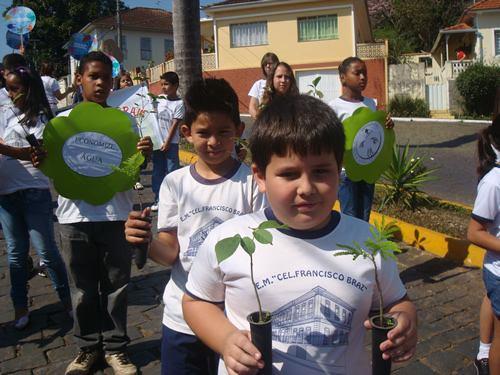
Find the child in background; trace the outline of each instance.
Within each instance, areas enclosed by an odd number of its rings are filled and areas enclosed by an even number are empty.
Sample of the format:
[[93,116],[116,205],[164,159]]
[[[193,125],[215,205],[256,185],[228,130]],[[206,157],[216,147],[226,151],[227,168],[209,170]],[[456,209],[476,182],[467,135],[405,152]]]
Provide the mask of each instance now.
[[121,89],[133,86],[133,82],[129,72],[123,71],[120,73],[119,82],[119,89]]
[[493,375],[500,375],[500,114],[496,111],[491,125],[481,131],[478,141],[478,149],[479,163],[478,172],[480,179],[477,189],[477,195],[467,233],[468,240],[481,247],[487,249],[487,253],[484,259],[483,278],[487,294],[482,303],[480,313],[480,343],[479,352],[474,362],[477,374],[482,375],[488,374]]
[[57,111],[58,107],[58,101],[59,101],[65,98],[71,93],[75,91],[75,87],[71,86],[67,88],[63,95],[60,91],[60,87],[58,82],[53,76],[54,69],[52,64],[48,62],[42,62],[40,69],[40,73],[47,99],[54,115]]
[[[158,238],[152,241],[149,256],[158,263],[172,267],[171,277],[165,289],[163,298],[165,307],[163,319],[162,347],[161,351],[162,375],[188,374],[193,375],[206,375],[215,373],[216,363],[215,354],[195,336],[183,318],[181,303],[188,274],[199,247],[209,232],[228,219],[263,208],[263,196],[258,192],[249,167],[232,158],[235,137],[242,135],[243,127],[240,120],[238,99],[236,93],[225,80],[207,79],[192,84],[185,97],[186,108],[185,121],[181,128],[182,133],[193,146],[198,156],[196,163],[168,174],[161,185],[158,218]],[[151,235],[151,224],[140,219],[150,214],[147,209],[143,212],[131,212],[126,224],[126,239],[135,244],[148,242]]]
[[179,76],[174,72],[166,72],[160,78],[162,92],[167,98],[158,101],[158,118],[159,132],[163,142],[161,148],[153,152],[152,189],[155,195],[155,202],[151,208],[153,212],[158,210],[158,204],[160,187],[165,176],[175,170],[179,168],[179,126],[184,116],[184,107],[182,99],[177,95],[177,91],[179,84]]
[[[233,255],[219,263],[214,250],[217,241],[237,234],[252,237],[251,228],[257,228],[263,221],[272,219],[287,225],[287,229],[272,230],[273,242],[267,246],[257,242],[253,257],[255,279],[263,309],[273,314],[273,348],[274,372],[286,374],[369,374],[369,361],[364,350],[365,327],[369,329],[368,314],[378,306],[373,266],[368,259],[333,256],[339,251],[335,244],[363,243],[371,234],[367,223],[331,210],[336,199],[345,141],[342,126],[332,110],[321,101],[307,95],[276,98],[257,118],[250,141],[254,175],[261,192],[265,193],[270,205],[263,211],[235,218],[220,225],[211,232],[201,246],[189,275],[183,302],[184,317],[198,337],[215,351],[221,354],[228,373],[250,373],[264,366],[261,355],[250,341],[246,316],[257,309],[250,271],[248,254],[239,247]],[[395,262],[377,255],[376,261],[386,309],[398,318],[398,325],[388,333],[388,339],[380,345],[384,358],[399,361],[408,360],[415,352],[416,340],[416,309],[408,299]],[[345,282],[356,279],[356,283]]]
[[13,104],[8,110],[0,112],[0,135],[3,141],[0,145],[0,152],[6,156],[1,157],[0,178],[0,219],[7,246],[11,285],[11,296],[15,310],[15,328],[24,329],[29,323],[27,283],[28,279],[27,260],[29,253],[30,241],[46,267],[54,286],[65,309],[71,312],[71,301],[66,270],[55,241],[53,223],[52,202],[48,178],[30,163],[30,144],[27,139],[28,135],[33,137],[32,143],[42,138],[44,126],[53,116],[47,101],[39,76],[28,68],[19,66],[14,68],[10,67],[5,76],[7,92]]
[[264,93],[268,77],[272,74],[275,66],[279,63],[279,59],[277,55],[271,52],[268,52],[262,57],[261,62],[261,67],[264,79],[260,79],[255,82],[252,86],[248,94],[250,98],[249,107],[249,113],[251,117],[255,119],[260,111],[259,106],[262,100]]
[[[375,100],[371,98],[363,96],[362,94],[368,82],[368,78],[366,65],[363,60],[357,57],[349,57],[342,62],[339,66],[340,79],[342,84],[343,94],[329,103],[332,108],[341,122],[352,115],[357,108],[364,107],[368,107],[373,111],[377,111],[377,105]],[[342,169],[339,196],[340,206],[343,213],[359,218],[368,222],[370,215],[374,192],[374,184],[363,181],[352,182],[347,176],[344,169]],[[395,125],[388,114],[385,124],[386,128],[391,128]]]
[[[131,265],[131,251],[124,235],[124,222],[133,206],[133,190],[117,193],[111,200],[102,205],[96,206],[80,200],[73,200],[59,196],[56,214],[60,224],[61,247],[70,273],[70,286],[73,300],[74,322],[74,334],[80,351],[77,356],[67,367],[66,374],[88,374],[104,349],[106,362],[113,368],[115,374],[125,375],[136,374],[137,370],[125,352],[129,339],[127,335],[127,286],[130,279]],[[84,101],[97,103],[104,107],[112,86],[112,62],[103,52],[91,52],[80,60],[77,76],[77,85],[81,86]],[[148,155],[152,149],[152,141],[146,137],[138,142],[137,149]],[[131,127],[135,127],[135,120],[130,115]],[[59,114],[67,117],[71,110]]]
[[261,103],[261,109],[268,105],[276,97],[288,95],[298,95],[299,91],[297,86],[296,81],[292,68],[285,62],[279,62],[268,76],[265,89]]

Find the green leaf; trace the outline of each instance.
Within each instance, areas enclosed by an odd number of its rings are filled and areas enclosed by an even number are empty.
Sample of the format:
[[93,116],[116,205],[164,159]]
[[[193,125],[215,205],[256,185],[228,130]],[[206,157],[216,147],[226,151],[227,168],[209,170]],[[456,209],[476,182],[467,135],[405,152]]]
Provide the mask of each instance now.
[[321,76],[316,77],[312,82],[312,85],[316,87],[320,81],[321,80]]
[[272,242],[273,238],[271,233],[265,229],[258,229],[254,231],[254,236],[257,241],[263,244],[272,244]]
[[235,236],[223,239],[217,242],[215,249],[216,254],[218,263],[220,263],[234,254],[240,243],[241,236],[239,234],[235,235]]
[[273,220],[268,220],[259,224],[258,229],[281,229],[288,228],[286,225],[278,223],[277,221]]
[[249,237],[243,237],[242,239],[241,237],[240,243],[241,247],[250,255],[252,255],[255,251],[255,244],[253,240]]

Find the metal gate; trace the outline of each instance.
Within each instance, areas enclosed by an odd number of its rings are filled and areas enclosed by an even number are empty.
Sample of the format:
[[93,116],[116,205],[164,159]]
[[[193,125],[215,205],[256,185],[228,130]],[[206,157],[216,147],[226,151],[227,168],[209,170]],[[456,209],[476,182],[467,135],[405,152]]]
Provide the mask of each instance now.
[[449,111],[449,91],[448,82],[438,84],[432,84],[426,85],[426,99],[428,104],[431,111]]

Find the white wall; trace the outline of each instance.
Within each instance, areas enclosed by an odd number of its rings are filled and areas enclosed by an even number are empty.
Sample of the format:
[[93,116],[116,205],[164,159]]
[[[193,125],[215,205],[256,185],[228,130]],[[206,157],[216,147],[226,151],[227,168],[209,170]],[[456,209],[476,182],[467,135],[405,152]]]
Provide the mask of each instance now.
[[500,10],[496,10],[478,14],[476,18],[476,24],[479,31],[483,36],[483,57],[485,63],[500,63],[500,55],[495,57],[494,38],[494,30],[500,30]]
[[173,36],[171,34],[163,33],[159,33],[131,31],[127,31],[123,30],[122,35],[126,36],[127,50],[127,59],[124,60],[125,69],[132,70],[138,66],[143,66],[147,67],[149,61],[145,60],[141,60],[140,47],[140,41],[141,37],[147,37],[151,38],[152,56],[152,60],[155,66],[165,61],[164,39],[168,39],[173,40]]

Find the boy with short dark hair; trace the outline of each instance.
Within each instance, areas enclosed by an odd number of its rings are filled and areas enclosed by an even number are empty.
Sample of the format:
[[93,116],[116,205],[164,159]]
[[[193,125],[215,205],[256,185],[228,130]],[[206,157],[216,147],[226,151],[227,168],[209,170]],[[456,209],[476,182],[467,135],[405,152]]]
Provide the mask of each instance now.
[[[89,374],[104,348],[106,361],[113,369],[115,374],[136,374],[137,370],[125,352],[129,339],[127,335],[127,286],[130,279],[131,265],[131,249],[124,236],[124,222],[133,206],[133,190],[117,193],[114,197],[103,205],[95,206],[81,200],[73,200],[59,196],[56,213],[60,226],[61,247],[70,276],[70,287],[73,301],[74,323],[74,332],[80,351],[75,359],[67,367],[66,374]],[[112,85],[112,62],[103,52],[91,52],[81,59],[76,78],[77,84],[81,86],[84,101],[93,102],[105,107]],[[146,154],[152,151],[152,142],[147,136],[138,142],[137,149]],[[63,116],[69,116],[70,110],[59,114]],[[130,115],[132,128],[137,126]]]
[[158,113],[158,117],[159,133],[162,139],[162,145],[160,149],[153,152],[152,189],[155,195],[155,202],[152,207],[153,212],[158,209],[158,203],[160,187],[165,176],[171,172],[179,168],[179,126],[184,116],[184,107],[182,99],[177,95],[177,91],[179,84],[179,76],[174,72],[167,72],[160,76],[160,80],[162,93],[167,97],[163,100],[159,100],[157,109]]
[[[165,306],[163,320],[161,359],[162,365],[162,375],[176,375],[180,374],[201,375],[214,374],[216,366],[215,354],[195,336],[184,320],[181,307],[181,301],[188,274],[199,247],[209,232],[225,221],[263,207],[263,195],[259,193],[251,175],[250,167],[232,158],[235,138],[241,136],[243,125],[240,120],[237,95],[228,83],[221,79],[207,79],[195,83],[190,87],[185,97],[186,110],[185,121],[181,128],[182,133],[193,146],[198,156],[196,163],[177,170],[167,175],[161,186],[159,200],[158,227],[158,238],[152,241],[149,256],[158,263],[172,267],[171,277],[165,289],[163,298]],[[131,212],[126,224],[126,239],[135,244],[148,242],[151,235],[151,224],[141,219],[149,215],[149,208],[142,212]]]
[[[252,256],[256,283],[263,309],[273,314],[272,326],[274,371],[286,374],[369,374],[369,361],[364,352],[364,326],[370,328],[367,319],[369,312],[377,307],[378,300],[373,266],[368,259],[333,256],[340,251],[338,244],[362,243],[371,236],[368,223],[332,210],[337,195],[345,138],[342,126],[332,110],[319,100],[306,95],[275,99],[257,118],[250,141],[250,147],[254,163],[252,168],[261,192],[265,193],[270,206],[262,211],[232,219],[213,230],[202,245],[189,275],[183,302],[184,317],[197,336],[223,358],[224,364],[218,367],[221,374],[225,365],[228,373],[250,373],[264,366],[261,355],[251,342],[247,315],[258,310],[252,284],[248,254],[240,248],[230,257],[218,263],[214,248],[219,240],[238,234],[252,238],[252,228],[257,228],[263,221],[272,219],[286,225],[288,229],[272,229],[272,245],[257,244]],[[399,277],[396,263],[377,256],[376,260],[387,312],[397,316],[398,325],[388,333],[389,339],[381,344],[384,358],[396,361],[407,360],[413,355],[416,343],[416,312]],[[224,312],[216,304],[224,304]]]

